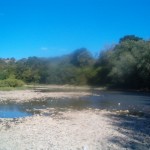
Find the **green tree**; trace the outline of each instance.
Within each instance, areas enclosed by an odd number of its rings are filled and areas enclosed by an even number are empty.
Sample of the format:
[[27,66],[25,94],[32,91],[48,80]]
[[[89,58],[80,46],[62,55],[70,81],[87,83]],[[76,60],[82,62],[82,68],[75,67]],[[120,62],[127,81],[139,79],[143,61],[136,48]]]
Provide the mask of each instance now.
[[84,67],[93,65],[94,61],[94,60],[92,56],[89,51],[85,48],[80,48],[82,49],[77,49],[77,50],[73,52],[72,56],[71,61],[72,64],[78,67]]
[[97,62],[96,63],[95,68],[98,70],[95,77],[95,82],[96,80],[99,84],[110,85],[115,87],[134,88],[150,88],[150,42],[148,41],[142,40],[142,39],[135,36],[126,36],[123,38],[121,38],[120,42],[112,49],[107,50],[102,52]]
[[143,39],[134,35],[128,35],[124,36],[122,39],[121,37],[119,43],[120,41],[120,43],[128,40],[132,41],[136,41],[143,40]]

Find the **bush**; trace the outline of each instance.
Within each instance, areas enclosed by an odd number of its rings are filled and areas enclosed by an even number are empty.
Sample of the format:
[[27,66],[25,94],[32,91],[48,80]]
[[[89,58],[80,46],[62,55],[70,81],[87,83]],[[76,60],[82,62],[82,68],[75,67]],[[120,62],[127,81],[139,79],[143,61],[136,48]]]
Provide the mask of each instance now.
[[20,87],[24,85],[24,82],[22,81],[21,80],[8,78],[9,79],[1,80],[0,83],[0,87]]

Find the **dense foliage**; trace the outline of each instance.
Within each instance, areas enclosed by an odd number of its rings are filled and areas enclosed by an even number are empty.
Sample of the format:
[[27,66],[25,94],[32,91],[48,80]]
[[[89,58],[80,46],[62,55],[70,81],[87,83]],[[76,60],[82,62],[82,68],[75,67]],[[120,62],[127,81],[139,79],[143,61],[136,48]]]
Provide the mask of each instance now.
[[119,43],[109,49],[101,52],[98,59],[94,58],[87,49],[83,48],[75,50],[72,54],[66,55],[61,57],[53,58],[45,58],[31,57],[22,59],[17,61],[13,58],[9,59],[0,59],[0,86],[4,85],[15,86],[19,86],[23,85],[23,82],[27,83],[56,84],[74,84],[81,85],[85,84],[98,85],[102,85],[114,87],[141,89],[141,88],[150,89],[150,41],[147,41],[133,35],[129,35],[120,39]]
[[0,87],[20,87],[24,85],[24,82],[20,80],[16,79],[14,79],[8,78],[10,79],[0,80]]
[[0,59],[0,80],[5,80],[9,78],[12,78],[24,81],[25,83],[29,83],[52,84],[87,84],[88,82],[88,78],[91,73],[91,70],[93,66],[95,60],[94,59],[88,50],[84,48],[74,51],[72,54],[60,57],[54,58],[46,58],[30,57],[26,59],[26,58],[17,61],[13,58],[9,59]]
[[150,88],[150,41],[146,41],[140,38],[133,36],[126,36],[120,40],[119,44],[115,45],[112,49],[102,52],[97,63],[97,67],[101,68],[96,76],[96,80],[98,77],[99,83],[107,84],[114,87],[135,88],[137,89],[142,88]]

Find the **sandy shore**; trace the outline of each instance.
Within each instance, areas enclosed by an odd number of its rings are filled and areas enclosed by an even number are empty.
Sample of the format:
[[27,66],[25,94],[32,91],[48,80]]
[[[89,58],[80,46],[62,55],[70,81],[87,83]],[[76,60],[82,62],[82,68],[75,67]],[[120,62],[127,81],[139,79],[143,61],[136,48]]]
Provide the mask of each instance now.
[[[123,150],[125,149],[130,150],[135,149],[142,150],[146,150],[150,148],[150,144],[148,144],[150,140],[150,122],[146,119],[141,118],[137,118],[130,116],[125,115],[122,117],[118,114],[114,112],[110,112],[105,110],[99,110],[90,109],[86,110],[79,111],[75,110],[68,110],[64,112],[59,112],[55,114],[46,116],[42,115],[35,115],[30,117],[15,119],[4,119],[0,118],[0,150],[64,150]],[[15,101],[19,103],[29,101],[33,99],[37,99],[37,100],[49,97],[54,97],[58,98],[63,97],[79,97],[86,96],[92,93],[84,91],[76,92],[39,92],[35,90],[24,90],[22,91],[0,91],[0,101],[4,101],[11,100]],[[55,109],[50,108],[53,110],[44,110],[47,111],[55,111]]]

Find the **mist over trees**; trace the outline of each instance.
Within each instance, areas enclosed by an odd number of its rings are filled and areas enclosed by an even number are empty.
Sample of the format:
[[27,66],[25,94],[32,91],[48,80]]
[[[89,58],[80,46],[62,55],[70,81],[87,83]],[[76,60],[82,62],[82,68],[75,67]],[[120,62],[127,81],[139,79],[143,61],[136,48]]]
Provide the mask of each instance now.
[[100,52],[99,58],[94,58],[90,52],[85,48],[77,49],[72,53],[61,57],[51,58],[42,58],[34,57],[24,58],[17,61],[13,58],[9,59],[0,59],[0,87],[2,82],[12,79],[22,81],[26,83],[49,84],[62,84],[85,85],[95,85],[113,87],[119,88],[142,89],[150,89],[150,41],[147,41],[139,37],[132,35],[127,35],[120,39],[119,43],[113,47]]

